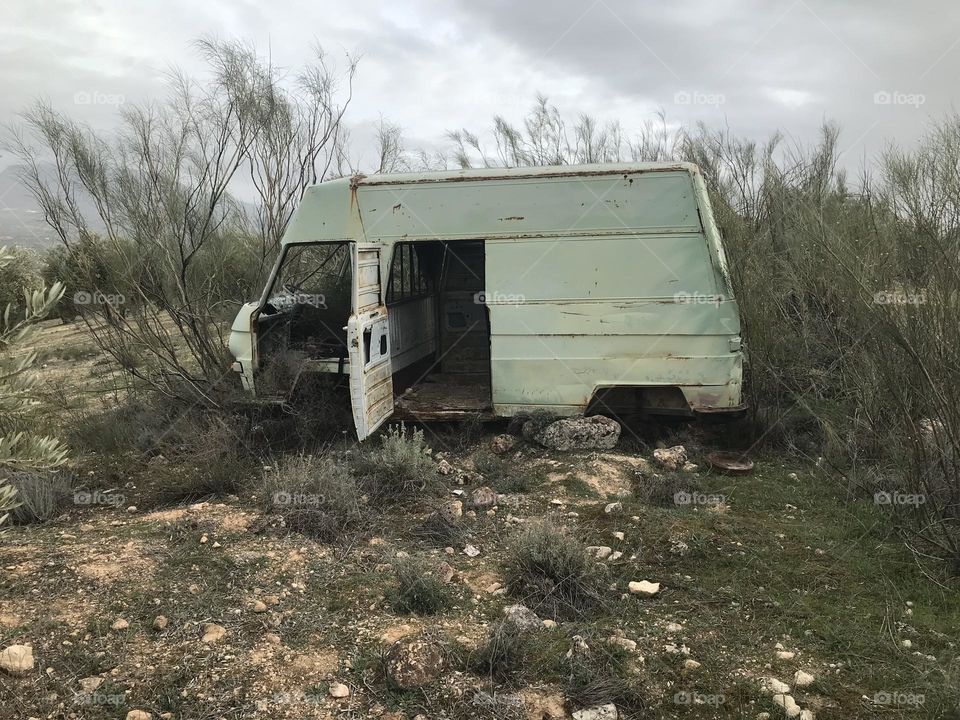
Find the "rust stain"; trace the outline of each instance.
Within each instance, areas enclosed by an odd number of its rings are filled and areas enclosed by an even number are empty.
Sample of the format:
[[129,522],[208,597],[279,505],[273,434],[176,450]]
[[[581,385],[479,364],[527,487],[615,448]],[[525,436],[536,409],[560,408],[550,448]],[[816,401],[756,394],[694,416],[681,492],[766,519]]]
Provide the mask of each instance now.
[[397,203],[392,207],[393,212],[395,212],[401,208],[401,203]]
[[510,217],[499,218],[500,221],[514,221],[523,220],[525,216],[508,216]]

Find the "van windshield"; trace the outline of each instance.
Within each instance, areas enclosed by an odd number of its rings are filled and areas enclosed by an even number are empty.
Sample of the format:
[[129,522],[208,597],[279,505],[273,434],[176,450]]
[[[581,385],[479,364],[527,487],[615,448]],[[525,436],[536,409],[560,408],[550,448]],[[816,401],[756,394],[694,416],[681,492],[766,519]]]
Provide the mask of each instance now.
[[347,243],[325,243],[321,244],[297,245],[288,247],[282,263],[268,295],[267,303],[280,312],[298,305],[309,305],[315,307],[325,307],[329,303],[340,305],[349,298],[350,283],[349,266],[349,251]]

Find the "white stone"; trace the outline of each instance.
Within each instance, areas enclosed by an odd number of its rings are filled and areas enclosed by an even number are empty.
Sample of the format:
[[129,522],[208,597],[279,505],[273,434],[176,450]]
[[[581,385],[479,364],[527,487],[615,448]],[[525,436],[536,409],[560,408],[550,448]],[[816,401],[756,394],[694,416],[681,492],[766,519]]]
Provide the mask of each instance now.
[[771,694],[785,694],[790,692],[790,686],[776,678],[772,677],[761,678],[761,685],[762,689]]
[[0,668],[11,674],[19,674],[28,672],[34,668],[34,660],[32,646],[28,645],[11,645],[0,652]]
[[328,691],[331,697],[336,698],[347,698],[350,694],[350,690],[345,684],[339,683],[332,683],[329,687]]
[[798,670],[795,674],[793,680],[795,686],[799,688],[807,688],[815,682],[815,678],[813,675],[802,670]]
[[125,630],[129,628],[129,624],[128,621],[122,618],[118,618],[111,624],[111,629],[117,631]]
[[801,711],[795,700],[791,695],[781,693],[773,695],[773,702],[783,709],[787,718],[795,718],[799,716]]
[[476,557],[480,555],[480,550],[471,544],[467,544],[464,548],[463,553],[469,557]]
[[776,653],[776,658],[779,660],[787,661],[791,660],[795,657],[795,653],[790,651],[782,650],[778,650]]
[[652,597],[660,591],[660,583],[655,583],[644,580],[642,581],[631,581],[628,586],[629,592],[632,594],[642,597]]
[[618,720],[619,715],[616,706],[612,703],[578,711],[572,714],[573,720]]
[[689,658],[684,661],[683,665],[684,669],[689,671],[693,671],[701,667],[701,663],[695,660]]

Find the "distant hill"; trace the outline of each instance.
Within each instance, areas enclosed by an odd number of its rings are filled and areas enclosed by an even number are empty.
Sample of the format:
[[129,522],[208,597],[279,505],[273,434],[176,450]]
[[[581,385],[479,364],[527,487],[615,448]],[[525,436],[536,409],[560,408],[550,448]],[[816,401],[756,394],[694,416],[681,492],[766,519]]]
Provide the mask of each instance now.
[[[36,248],[48,247],[58,242],[57,236],[44,219],[43,213],[32,194],[21,180],[19,166],[9,166],[0,172],[0,245],[17,245]],[[96,229],[100,224],[92,201],[83,198],[79,199],[80,206],[92,228]],[[55,170],[52,165],[47,167],[41,167],[41,171],[53,179]]]

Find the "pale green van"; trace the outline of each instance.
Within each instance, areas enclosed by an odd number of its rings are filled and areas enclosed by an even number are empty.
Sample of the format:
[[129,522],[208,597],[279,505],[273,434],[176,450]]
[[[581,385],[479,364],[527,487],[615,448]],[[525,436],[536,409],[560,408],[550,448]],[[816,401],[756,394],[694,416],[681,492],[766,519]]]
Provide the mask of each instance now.
[[229,345],[245,390],[254,395],[276,357],[304,372],[334,373],[349,385],[357,436],[362,440],[392,416],[422,420],[505,417],[538,410],[563,415],[631,409],[654,413],[726,415],[741,411],[742,356],[739,317],[721,242],[699,168],[684,162],[448,171],[352,177],[327,182],[308,188],[282,240],[282,251],[261,298],[243,306],[234,323]]

